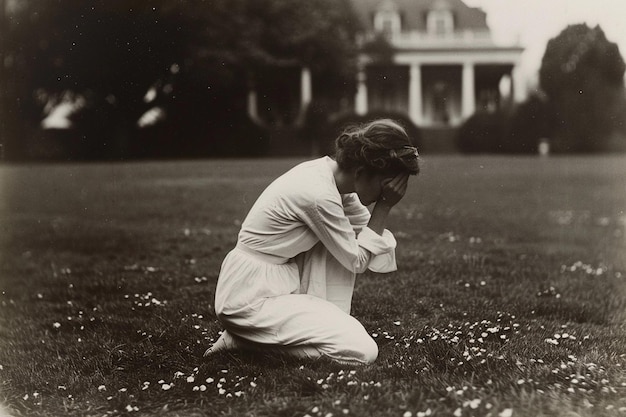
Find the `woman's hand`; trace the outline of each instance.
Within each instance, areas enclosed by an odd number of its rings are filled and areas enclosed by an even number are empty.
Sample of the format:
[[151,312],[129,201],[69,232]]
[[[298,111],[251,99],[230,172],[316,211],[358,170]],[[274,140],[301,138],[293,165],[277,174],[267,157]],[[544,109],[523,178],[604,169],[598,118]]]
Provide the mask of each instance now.
[[388,205],[390,207],[394,206],[402,199],[406,192],[408,184],[409,174],[405,173],[400,173],[396,177],[383,180],[381,184],[382,191],[378,202]]

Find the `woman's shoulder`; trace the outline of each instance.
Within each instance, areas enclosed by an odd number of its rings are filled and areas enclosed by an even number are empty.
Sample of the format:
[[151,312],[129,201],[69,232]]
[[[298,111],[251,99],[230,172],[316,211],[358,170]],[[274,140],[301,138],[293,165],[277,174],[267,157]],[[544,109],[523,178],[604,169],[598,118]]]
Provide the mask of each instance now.
[[337,189],[332,171],[328,162],[328,157],[324,157],[301,163],[282,176],[280,183],[288,191],[287,195],[299,196],[301,200],[313,204],[318,204],[326,202],[337,202],[341,203],[342,199]]

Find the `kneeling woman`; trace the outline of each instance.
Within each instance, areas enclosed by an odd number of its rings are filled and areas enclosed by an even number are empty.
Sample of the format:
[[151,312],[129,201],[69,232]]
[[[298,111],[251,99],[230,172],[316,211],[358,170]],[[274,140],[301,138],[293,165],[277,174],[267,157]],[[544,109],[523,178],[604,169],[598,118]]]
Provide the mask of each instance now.
[[[355,365],[372,363],[378,356],[377,345],[364,328],[349,312],[356,274],[369,269],[375,272],[396,271],[395,249],[396,241],[385,225],[390,209],[399,202],[406,192],[409,175],[419,173],[418,155],[404,129],[392,120],[383,119],[346,130],[336,139],[336,158],[325,157],[299,164],[278,178],[264,190],[243,222],[236,246],[223,261],[216,288],[215,305],[217,316],[225,330],[218,340],[204,355],[227,349],[275,350],[300,357],[313,358],[326,357],[339,363]],[[365,206],[376,203],[371,212]]]

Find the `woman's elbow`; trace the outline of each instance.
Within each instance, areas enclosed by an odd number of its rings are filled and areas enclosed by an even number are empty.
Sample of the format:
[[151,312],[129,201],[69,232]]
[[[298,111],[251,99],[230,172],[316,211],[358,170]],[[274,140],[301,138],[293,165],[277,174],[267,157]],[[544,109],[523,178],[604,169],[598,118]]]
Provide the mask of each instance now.
[[359,274],[363,273],[368,269],[369,263],[369,258],[364,258],[358,257],[354,265],[353,272]]

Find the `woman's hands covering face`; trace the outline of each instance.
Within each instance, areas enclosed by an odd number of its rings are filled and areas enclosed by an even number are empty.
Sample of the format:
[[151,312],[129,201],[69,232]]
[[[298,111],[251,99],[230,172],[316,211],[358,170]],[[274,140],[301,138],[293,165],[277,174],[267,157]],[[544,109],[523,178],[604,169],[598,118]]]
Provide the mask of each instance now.
[[406,192],[408,184],[409,174],[407,173],[401,173],[394,177],[384,179],[381,183],[381,194],[378,201],[386,204],[390,206],[394,206],[402,199]]

